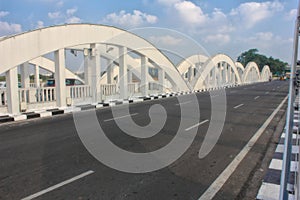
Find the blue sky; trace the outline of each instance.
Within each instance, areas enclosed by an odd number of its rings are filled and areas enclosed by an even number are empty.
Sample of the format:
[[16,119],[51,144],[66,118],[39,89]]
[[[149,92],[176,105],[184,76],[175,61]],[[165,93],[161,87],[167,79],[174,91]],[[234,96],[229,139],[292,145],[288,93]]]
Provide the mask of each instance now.
[[[57,24],[72,23],[97,23],[111,25],[125,29],[129,29],[143,27],[156,27],[169,28],[183,33],[193,38],[199,43],[211,54],[223,52],[235,59],[240,53],[251,48],[257,48],[261,53],[281,59],[289,63],[291,62],[293,35],[294,23],[296,15],[297,0],[273,0],[266,1],[258,0],[254,1],[236,0],[197,0],[193,1],[175,0],[140,0],[120,1],[98,0],[89,1],[79,0],[0,0],[0,36],[8,35]],[[162,38],[155,38],[162,43],[166,43],[166,45],[175,45],[179,40],[174,36],[170,35],[166,35]]]

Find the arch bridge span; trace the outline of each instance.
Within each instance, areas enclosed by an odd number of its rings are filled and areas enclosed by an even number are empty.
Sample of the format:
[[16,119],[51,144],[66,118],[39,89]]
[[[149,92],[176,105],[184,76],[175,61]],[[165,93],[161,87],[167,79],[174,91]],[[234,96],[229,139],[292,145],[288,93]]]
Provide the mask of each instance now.
[[[203,55],[193,55],[183,60],[176,66],[164,54],[148,41],[132,33],[110,26],[87,24],[69,24],[44,28],[16,35],[0,38],[0,74],[6,73],[6,88],[0,89],[1,99],[0,112],[6,112],[12,114],[17,114],[24,110],[50,106],[63,107],[82,102],[95,103],[110,99],[126,99],[136,96],[145,96],[155,93],[177,92],[229,86],[263,81],[267,81],[271,73],[269,67],[265,66],[260,73],[257,65],[251,62],[245,68],[240,63],[236,63],[228,56],[224,54],[218,54],[210,58]],[[82,79],[66,68],[66,50],[73,52],[79,52],[82,57],[84,75]],[[39,84],[39,68],[44,68],[54,73],[55,87],[43,87]],[[69,77],[80,80],[85,85],[66,85],[65,80]],[[34,73],[35,85],[30,84],[30,65],[35,67]],[[18,88],[18,66],[20,68],[22,88]],[[44,57],[50,54],[54,55],[52,61]],[[103,59],[107,60],[103,67]]]

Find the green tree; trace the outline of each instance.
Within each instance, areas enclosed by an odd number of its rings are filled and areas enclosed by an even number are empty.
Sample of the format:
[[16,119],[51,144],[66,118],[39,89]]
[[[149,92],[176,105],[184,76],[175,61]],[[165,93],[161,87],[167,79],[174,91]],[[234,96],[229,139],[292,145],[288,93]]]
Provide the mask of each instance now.
[[272,56],[268,58],[267,56],[257,53],[259,52],[258,49],[251,49],[247,51],[242,53],[239,57],[238,55],[237,61],[241,63],[245,66],[250,62],[252,61],[255,62],[258,66],[260,70],[266,65],[268,65],[270,68],[271,72],[276,73],[283,73],[288,65],[289,64],[285,62],[278,59],[274,59]]

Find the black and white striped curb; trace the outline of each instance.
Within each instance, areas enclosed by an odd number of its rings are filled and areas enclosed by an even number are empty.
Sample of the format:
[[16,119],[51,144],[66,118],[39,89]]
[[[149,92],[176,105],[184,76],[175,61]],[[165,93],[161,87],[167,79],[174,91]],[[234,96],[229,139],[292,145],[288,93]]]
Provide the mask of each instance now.
[[[279,199],[280,191],[280,184],[282,168],[283,160],[284,147],[285,133],[283,132],[272,159],[269,165],[268,169],[258,193],[256,199],[259,200],[270,200]],[[298,136],[299,132],[299,115],[300,113],[297,109],[294,113],[294,122],[292,144],[292,154],[290,172],[288,185],[289,199],[295,199],[295,192],[294,185],[296,177],[298,170],[298,163],[297,159],[299,155],[299,140]],[[299,97],[297,97],[296,102],[299,102]]]
[[119,100],[117,100],[106,102],[96,104],[92,104],[80,105],[74,107],[60,108],[56,108],[38,111],[26,112],[16,116],[6,115],[0,115],[0,124],[3,123],[31,119],[36,118],[40,118],[52,116],[62,114],[76,112],[80,111],[100,108],[104,107],[108,107],[125,104],[135,103],[152,100],[173,97],[183,95],[185,95],[202,92],[206,92],[210,91],[223,89],[235,87],[244,85],[246,84],[242,84],[238,85],[230,85],[222,87],[217,87],[206,89],[190,91],[181,92],[177,92],[161,94],[152,95],[143,97],[139,97],[135,99]]

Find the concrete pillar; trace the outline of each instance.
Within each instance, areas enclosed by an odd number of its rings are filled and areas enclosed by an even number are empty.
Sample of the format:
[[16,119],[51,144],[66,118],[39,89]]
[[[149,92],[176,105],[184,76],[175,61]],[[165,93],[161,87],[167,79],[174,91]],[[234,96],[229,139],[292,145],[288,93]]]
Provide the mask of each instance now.
[[19,107],[20,101],[19,103],[18,85],[18,74],[17,67],[13,68],[6,72],[6,78],[7,102],[8,112],[11,114],[18,114],[19,112]]
[[107,76],[107,84],[112,84],[114,75],[113,74],[113,69],[114,65],[112,60],[111,59],[107,59],[107,70],[106,68]]
[[83,56],[84,54],[84,73],[85,85],[91,85],[92,68],[91,64],[90,49],[84,49]]
[[30,63],[26,62],[20,65],[21,79],[22,88],[29,88],[30,86],[30,81],[29,68],[29,64]]
[[164,92],[164,83],[165,79],[164,81],[165,77],[165,71],[162,69],[158,69],[158,76],[159,88],[159,92],[162,93]]
[[128,70],[128,83],[132,83],[132,76],[133,74],[131,70]]
[[40,77],[39,66],[37,65],[36,64],[34,70],[35,68],[35,77],[34,75],[35,79],[34,82],[35,80],[35,86],[36,88],[40,87]]
[[127,48],[122,46],[120,47],[119,48],[119,82],[120,94],[120,98],[125,99],[129,98],[128,97],[128,89],[127,66],[127,61],[126,56],[127,58]]
[[148,58],[145,56],[141,56],[141,89],[142,95],[147,96],[148,94],[148,87],[149,89],[148,84]]
[[96,103],[99,101],[101,101],[101,91],[100,87],[101,71],[100,53],[98,47],[100,45],[96,44],[91,44],[91,50],[92,48],[91,57],[91,75],[92,73],[91,80],[91,85],[93,100],[94,103]]
[[65,107],[66,105],[66,92],[65,73],[65,51],[64,49],[60,49],[54,52],[55,68],[55,79],[56,97],[56,103],[58,107]]

